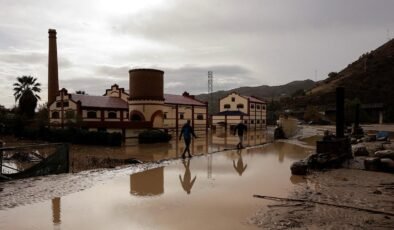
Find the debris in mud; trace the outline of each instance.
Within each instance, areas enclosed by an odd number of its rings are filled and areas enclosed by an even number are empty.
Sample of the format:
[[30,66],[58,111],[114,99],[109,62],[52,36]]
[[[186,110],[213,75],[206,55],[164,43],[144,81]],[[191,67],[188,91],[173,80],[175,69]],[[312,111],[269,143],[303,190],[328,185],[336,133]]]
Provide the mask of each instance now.
[[[289,229],[292,223],[298,229],[391,229],[394,224],[394,208],[393,204],[394,191],[393,174],[344,169],[339,169],[322,172],[314,172],[307,176],[308,183],[300,184],[294,192],[288,198],[277,200],[277,203],[263,208],[250,218],[250,222],[263,229]],[[308,202],[310,200],[330,204],[328,205],[316,204]],[[339,179],[347,177],[347,180]],[[335,203],[335,207],[330,205]]]

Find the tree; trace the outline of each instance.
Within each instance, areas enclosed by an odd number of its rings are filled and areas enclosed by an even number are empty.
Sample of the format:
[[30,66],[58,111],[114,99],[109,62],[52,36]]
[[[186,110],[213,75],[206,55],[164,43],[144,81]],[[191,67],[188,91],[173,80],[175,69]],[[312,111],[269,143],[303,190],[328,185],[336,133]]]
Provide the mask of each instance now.
[[334,78],[338,76],[338,73],[336,72],[330,72],[328,75],[329,78]]
[[21,77],[17,77],[17,82],[13,84],[14,88],[14,92],[15,102],[19,101],[19,112],[23,115],[25,115],[30,118],[34,116],[34,112],[37,105],[38,100],[40,100],[40,96],[38,94],[41,90],[40,88],[41,84],[37,82],[36,83],[37,79],[31,76],[23,76]]

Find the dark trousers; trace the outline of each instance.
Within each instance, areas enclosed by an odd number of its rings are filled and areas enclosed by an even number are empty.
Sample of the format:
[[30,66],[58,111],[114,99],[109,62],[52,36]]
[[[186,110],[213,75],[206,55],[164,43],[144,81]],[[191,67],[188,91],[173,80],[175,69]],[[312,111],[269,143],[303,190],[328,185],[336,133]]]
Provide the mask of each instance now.
[[185,146],[185,148],[182,154],[183,155],[185,155],[186,151],[187,151],[189,155],[191,155],[190,152],[190,148],[191,138],[184,138]]

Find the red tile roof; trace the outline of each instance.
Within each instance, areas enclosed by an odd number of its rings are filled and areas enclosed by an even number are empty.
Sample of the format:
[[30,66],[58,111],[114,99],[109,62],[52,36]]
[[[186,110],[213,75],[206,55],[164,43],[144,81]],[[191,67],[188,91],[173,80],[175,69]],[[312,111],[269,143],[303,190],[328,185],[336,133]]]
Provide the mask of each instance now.
[[128,103],[117,97],[101,96],[82,95],[80,94],[69,94],[71,95],[71,99],[76,102],[80,101],[82,106],[87,107],[109,108],[116,109],[128,109]]
[[266,103],[266,102],[259,99],[255,97],[251,96],[242,96],[250,100],[250,102],[261,103]]
[[192,98],[180,95],[166,94],[164,94],[165,102],[165,104],[177,104],[192,105],[205,106],[205,104],[204,103]]

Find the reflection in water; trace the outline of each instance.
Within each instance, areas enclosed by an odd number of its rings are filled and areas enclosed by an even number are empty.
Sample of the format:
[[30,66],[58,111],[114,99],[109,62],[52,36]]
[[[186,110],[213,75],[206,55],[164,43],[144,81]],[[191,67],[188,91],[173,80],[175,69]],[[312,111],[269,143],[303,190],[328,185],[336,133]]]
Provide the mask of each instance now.
[[[236,150],[228,151],[218,154],[209,154],[205,157],[194,157],[185,161],[183,165],[176,164],[182,160],[177,160],[165,165],[166,174],[163,167],[131,175],[124,173],[133,173],[134,169],[109,171],[89,172],[87,177],[83,174],[68,174],[36,180],[21,180],[33,188],[22,185],[20,181],[0,185],[4,190],[0,195],[0,225],[0,229],[36,229],[49,230],[54,228],[77,229],[185,229],[193,230],[208,229],[251,229],[251,226],[245,225],[245,217],[253,215],[256,211],[256,199],[249,194],[272,194],[286,198],[294,183],[298,183],[303,178],[291,177],[289,168],[292,162],[305,158],[309,149],[304,148],[287,143],[280,142],[253,148],[244,149],[238,154]],[[61,200],[56,198],[48,201],[29,204],[29,199],[33,202],[43,200],[54,193],[49,190],[60,191],[65,193]],[[21,200],[19,207],[1,209],[7,205]],[[152,145],[149,153],[159,152],[159,145]],[[278,153],[283,153],[283,162],[278,161]],[[241,169],[242,177],[235,173],[235,168]],[[195,188],[196,176],[199,176],[199,183]],[[84,189],[91,184],[99,184],[88,189]],[[145,152],[133,152],[142,156]],[[207,140],[195,139],[203,143]],[[190,193],[193,188],[193,195],[185,195]],[[11,202],[4,202],[7,198]],[[178,188],[181,182],[182,189]]]
[[130,193],[137,196],[150,196],[159,195],[164,193],[164,167],[160,167],[158,168],[157,168],[138,173],[132,174],[130,176]]
[[190,194],[191,192],[191,190],[196,180],[196,175],[191,181],[190,163],[190,158],[183,160],[183,164],[185,168],[185,172],[184,174],[183,181],[181,175],[179,175],[179,179],[182,186],[185,192],[187,192],[187,194]]
[[[283,142],[275,142],[262,148],[266,150],[277,154],[278,156],[278,160],[281,164],[282,163],[284,162],[285,158],[292,159],[296,160],[299,159],[300,154],[302,155],[307,154],[312,150],[308,149],[307,149],[297,145],[290,144]],[[247,152],[253,151],[252,149]]]
[[233,161],[233,165],[234,169],[238,172],[239,176],[242,176],[243,172],[246,170],[247,166],[247,165],[246,163],[244,167],[244,165],[242,157],[242,151],[240,148],[237,152],[238,156],[238,160],[236,165],[234,159]]
[[52,220],[55,227],[57,226],[60,227],[55,229],[60,229],[61,219],[61,199],[60,197],[56,197],[52,199]]
[[[222,148],[226,149],[227,148],[235,148],[239,141],[239,140],[238,136],[234,136],[229,130],[217,129],[217,130],[213,132],[211,136],[212,140],[212,147],[213,147]],[[265,143],[266,143],[266,130],[251,130],[247,132],[246,132],[243,137],[243,142],[245,146],[250,146],[259,145]]]

